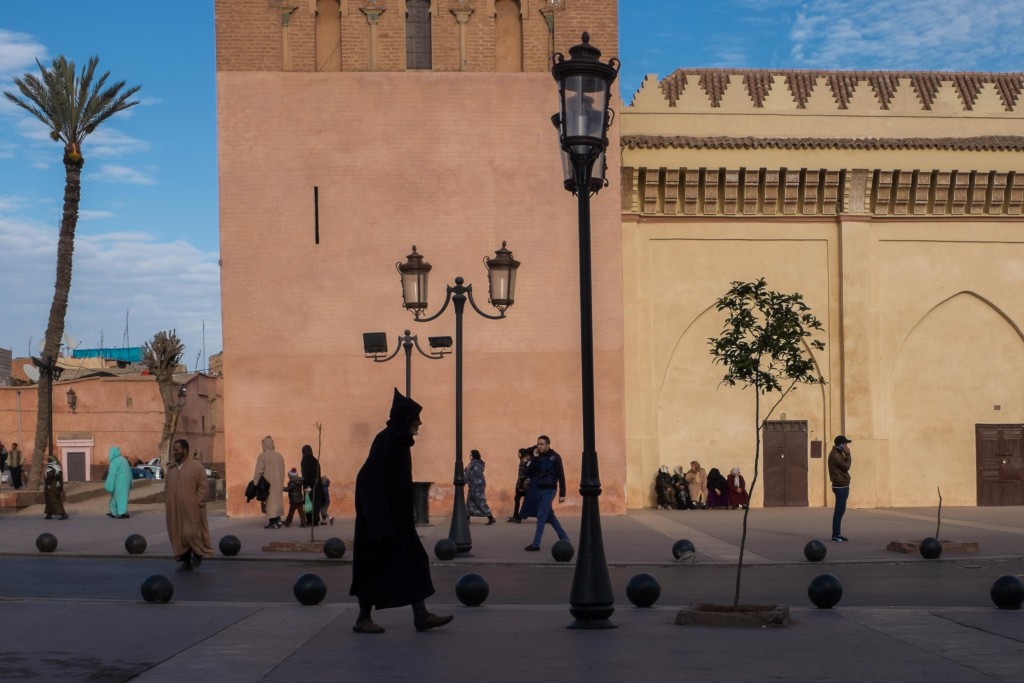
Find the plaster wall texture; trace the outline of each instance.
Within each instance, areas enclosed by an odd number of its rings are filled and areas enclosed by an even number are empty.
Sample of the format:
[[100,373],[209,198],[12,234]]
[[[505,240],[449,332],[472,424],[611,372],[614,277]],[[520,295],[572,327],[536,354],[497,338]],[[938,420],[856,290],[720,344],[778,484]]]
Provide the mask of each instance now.
[[[930,112],[897,93],[895,111],[863,106],[853,111],[831,111],[823,104],[803,110],[755,109],[750,100],[734,99],[717,110],[694,98],[672,111],[657,99],[650,80],[620,117],[624,167],[641,185],[623,190],[623,236],[628,500],[653,501],[651,485],[658,466],[700,461],[705,468],[741,466],[749,482],[754,464],[753,393],[719,386],[723,370],[711,363],[706,339],[720,333],[723,317],[711,307],[733,281],[766,277],[771,289],[800,292],[824,325],[825,351],[815,356],[827,386],[801,388],[787,396],[774,415],[808,422],[809,440],[822,439],[826,453],[836,433],[854,439],[851,506],[934,506],[940,487],[944,504],[977,505],[975,425],[1024,423],[1024,405],[1019,390],[1024,364],[1023,308],[1015,294],[1024,285],[1022,219],[1014,202],[991,201],[1000,189],[973,189],[976,179],[1020,174],[1019,152],[947,148],[889,149],[757,148],[756,142],[733,149],[627,146],[641,136],[716,136],[764,138],[890,138],[1016,136],[1022,111],[997,111],[990,101],[969,111],[958,110],[948,92]],[[709,202],[683,216],[684,183],[666,184],[665,169],[673,169],[815,168],[844,173],[837,208],[801,202],[810,186],[791,184],[791,215],[766,215],[759,206],[748,215],[725,215],[721,203]],[[939,168],[970,179],[972,198],[959,203],[959,215],[949,215],[950,206],[968,195],[966,182],[948,201],[906,202],[917,190],[885,188],[885,171],[929,171]],[[808,459],[809,505],[832,505],[824,459]],[[710,174],[691,189],[702,194],[718,192]],[[755,490],[754,505],[762,504],[763,495]]]
[[[510,513],[518,450],[546,432],[566,462],[571,506],[578,505],[579,457],[581,450],[577,202],[561,188],[557,142],[549,120],[556,106],[556,88],[549,74],[365,73],[305,74],[219,72],[218,106],[228,514],[258,515],[242,496],[263,436],[272,434],[289,467],[297,466],[303,443],[320,450],[324,474],[332,479],[332,508],[352,511],[352,485],[373,437],[386,421],[393,386],[404,391],[404,359],[376,365],[362,355],[362,332],[387,331],[390,349],[405,328],[420,336],[455,334],[453,312],[421,326],[403,308],[396,264],[415,246],[432,266],[429,314],[437,311],[456,275],[473,284],[476,303],[488,311],[484,259],[506,240],[520,266],[515,304],[503,321],[484,320],[467,306],[464,322],[464,459],[472,447],[481,451],[487,464],[488,498],[496,514]],[[598,450],[603,484],[602,508],[619,513],[625,509],[621,228],[616,177],[592,202]],[[432,362],[413,354],[412,396],[424,406],[424,425],[414,450],[414,478],[435,483],[433,506],[450,505],[454,456],[454,358]],[[314,238],[314,186],[319,196],[319,245]],[[618,166],[617,145],[612,145],[609,167]]]

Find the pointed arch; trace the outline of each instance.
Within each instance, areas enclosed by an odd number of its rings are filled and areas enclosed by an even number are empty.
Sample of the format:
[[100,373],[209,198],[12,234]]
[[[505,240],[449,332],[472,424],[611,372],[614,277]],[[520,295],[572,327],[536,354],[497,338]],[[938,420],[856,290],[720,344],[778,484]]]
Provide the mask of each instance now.
[[523,31],[520,0],[496,0],[494,4],[495,14],[495,55],[496,61],[495,68],[496,72],[523,72]]

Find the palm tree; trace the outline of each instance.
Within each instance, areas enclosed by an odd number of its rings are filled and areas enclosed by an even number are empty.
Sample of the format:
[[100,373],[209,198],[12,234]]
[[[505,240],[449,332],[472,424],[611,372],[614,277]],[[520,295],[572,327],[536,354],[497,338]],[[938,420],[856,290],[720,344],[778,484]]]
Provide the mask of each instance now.
[[164,406],[164,422],[159,449],[162,465],[166,466],[170,462],[169,457],[170,443],[176,429],[178,418],[181,412],[173,382],[173,376],[185,349],[183,342],[177,337],[175,329],[169,332],[161,331],[156,333],[151,341],[143,345],[143,363],[155,376]]
[[81,185],[81,173],[84,161],[81,151],[82,142],[111,116],[138,104],[138,100],[129,100],[141,86],[126,87],[124,80],[107,86],[109,71],[95,79],[98,57],[92,56],[77,76],[75,63],[59,55],[48,68],[36,60],[41,75],[26,74],[13,80],[20,94],[4,91],[5,98],[31,113],[50,129],[50,138],[64,143],[65,189],[57,252],[55,287],[40,362],[42,370],[37,391],[38,414],[33,454],[28,486],[33,489],[40,489],[51,430],[51,407],[54,370],[63,334],[71,281],[73,249],[79,209]]

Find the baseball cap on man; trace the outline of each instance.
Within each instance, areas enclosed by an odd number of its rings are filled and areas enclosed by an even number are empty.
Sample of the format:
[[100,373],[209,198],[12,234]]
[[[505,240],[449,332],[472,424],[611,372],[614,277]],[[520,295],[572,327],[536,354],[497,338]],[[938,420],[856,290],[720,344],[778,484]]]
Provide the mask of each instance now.
[[852,440],[848,439],[845,435],[837,435],[834,440],[834,444],[837,446],[852,443]]

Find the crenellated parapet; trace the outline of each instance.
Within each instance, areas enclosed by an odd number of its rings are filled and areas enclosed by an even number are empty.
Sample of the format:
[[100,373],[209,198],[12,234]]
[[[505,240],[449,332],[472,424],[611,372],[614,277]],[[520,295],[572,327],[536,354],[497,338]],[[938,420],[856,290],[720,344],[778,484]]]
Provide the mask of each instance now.
[[894,71],[738,70],[707,69],[679,69],[659,82],[650,74],[634,95],[630,107],[648,111],[664,109],[716,109],[726,111],[745,111],[749,109],[827,111],[871,111],[918,112],[922,111],[1019,112],[1021,95],[1024,90],[1024,73],[936,72]]

